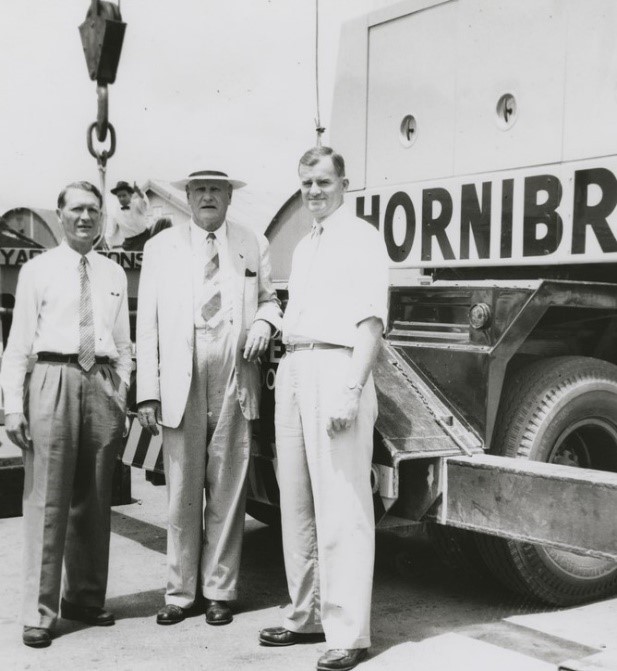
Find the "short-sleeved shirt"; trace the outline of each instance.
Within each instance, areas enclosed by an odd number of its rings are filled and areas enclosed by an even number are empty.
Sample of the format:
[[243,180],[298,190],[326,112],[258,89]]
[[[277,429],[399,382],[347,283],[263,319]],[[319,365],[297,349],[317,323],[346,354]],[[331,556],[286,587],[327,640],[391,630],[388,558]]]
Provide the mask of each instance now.
[[380,234],[373,226],[352,214],[342,205],[329,217],[321,222],[324,231],[318,236],[308,235],[301,240],[294,252],[289,283],[289,300],[283,320],[283,341],[319,341],[351,347],[355,345],[357,324],[370,317],[378,317],[386,328],[387,318],[388,258],[385,245]]

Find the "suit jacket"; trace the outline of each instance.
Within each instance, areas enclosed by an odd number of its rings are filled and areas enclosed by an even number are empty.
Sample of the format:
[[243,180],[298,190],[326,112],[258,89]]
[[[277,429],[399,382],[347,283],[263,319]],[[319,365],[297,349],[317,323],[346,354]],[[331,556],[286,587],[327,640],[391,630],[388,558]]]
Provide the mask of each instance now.
[[[156,400],[161,401],[163,425],[174,428],[180,424],[187,401],[192,377],[194,324],[189,226],[188,222],[163,231],[146,243],[144,250],[138,297],[137,330],[137,402]],[[280,330],[282,314],[270,276],[269,248],[266,239],[243,226],[227,221],[227,235],[229,255],[234,277],[233,308],[233,331],[236,348],[236,361],[235,372],[238,399],[244,416],[248,419],[258,418],[261,381],[259,362],[246,362],[242,355],[248,332],[254,321],[260,319],[268,321],[276,330]]]

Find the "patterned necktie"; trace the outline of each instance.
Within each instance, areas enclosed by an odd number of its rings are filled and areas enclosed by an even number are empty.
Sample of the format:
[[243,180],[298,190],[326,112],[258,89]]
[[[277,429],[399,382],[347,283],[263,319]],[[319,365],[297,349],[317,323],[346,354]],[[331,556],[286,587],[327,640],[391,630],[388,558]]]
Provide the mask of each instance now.
[[205,267],[203,285],[201,314],[207,326],[212,327],[216,326],[221,318],[221,312],[222,304],[220,288],[220,279],[219,256],[216,241],[216,237],[214,233],[208,233],[207,240],[207,261]]
[[79,269],[80,281],[80,300],[79,323],[79,343],[78,362],[84,371],[89,371],[95,363],[95,334],[90,282],[87,271],[87,261],[85,256],[81,256]]

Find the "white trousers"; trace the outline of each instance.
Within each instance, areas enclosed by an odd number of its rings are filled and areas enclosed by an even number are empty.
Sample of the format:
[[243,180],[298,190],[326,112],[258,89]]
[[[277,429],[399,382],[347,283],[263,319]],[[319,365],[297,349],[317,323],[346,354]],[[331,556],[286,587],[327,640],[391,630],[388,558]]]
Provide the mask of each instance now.
[[182,422],[177,429],[163,427],[163,454],[168,500],[168,531],[167,550],[168,578],[165,602],[187,608],[192,605],[200,582],[203,595],[208,599],[227,600],[236,598],[244,524],[247,474],[250,441],[249,422],[243,416],[237,398],[234,377],[235,351],[231,329],[213,334],[201,329],[195,330],[194,357],[191,387]]
[[377,413],[376,397],[372,377],[366,384],[362,394],[358,416],[350,428],[329,439],[326,430],[328,414],[337,394],[346,384],[349,369],[350,349],[300,351],[285,355],[277,371],[275,422],[279,484],[280,488],[284,558],[291,604],[283,610],[283,626],[292,631],[304,633],[324,632],[329,648],[364,648],[370,646],[370,616],[374,555],[374,515],[370,475],[373,441],[373,428]]

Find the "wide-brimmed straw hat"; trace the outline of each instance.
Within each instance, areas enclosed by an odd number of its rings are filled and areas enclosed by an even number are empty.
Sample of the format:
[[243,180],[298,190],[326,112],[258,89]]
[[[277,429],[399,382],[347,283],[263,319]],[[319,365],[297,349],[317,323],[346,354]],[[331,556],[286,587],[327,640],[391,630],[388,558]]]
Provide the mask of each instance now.
[[246,182],[230,178],[225,172],[210,170],[200,170],[189,174],[187,178],[171,182],[172,186],[183,190],[189,182],[201,180],[221,181],[229,183],[233,189],[238,189],[246,186]]

